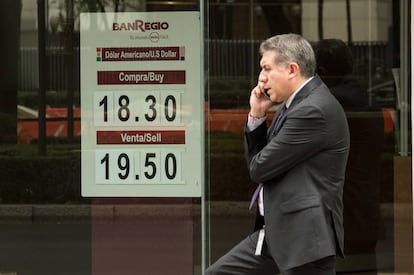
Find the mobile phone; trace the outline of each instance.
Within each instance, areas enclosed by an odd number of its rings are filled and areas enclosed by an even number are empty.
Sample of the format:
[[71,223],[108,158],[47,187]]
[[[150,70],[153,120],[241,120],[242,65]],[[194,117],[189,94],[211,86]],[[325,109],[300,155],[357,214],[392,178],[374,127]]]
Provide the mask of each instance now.
[[268,93],[267,94],[268,89],[267,89],[263,91],[263,95],[269,100],[270,100],[270,97]]

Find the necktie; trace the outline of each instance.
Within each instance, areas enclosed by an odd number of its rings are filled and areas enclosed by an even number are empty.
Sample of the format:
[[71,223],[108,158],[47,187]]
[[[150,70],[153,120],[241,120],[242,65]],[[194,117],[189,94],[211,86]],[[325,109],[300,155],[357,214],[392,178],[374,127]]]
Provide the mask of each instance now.
[[[249,209],[250,211],[257,200],[259,196],[260,192],[263,187],[263,183],[259,183],[255,191],[252,196],[249,207]],[[273,128],[271,128],[271,131],[275,131],[277,128],[281,120],[287,109],[285,104],[283,106],[280,112],[279,112],[274,124]]]
[[262,183],[259,183],[253,195],[252,196],[249,207],[249,209],[250,211],[257,200],[261,189],[262,189],[263,185]]

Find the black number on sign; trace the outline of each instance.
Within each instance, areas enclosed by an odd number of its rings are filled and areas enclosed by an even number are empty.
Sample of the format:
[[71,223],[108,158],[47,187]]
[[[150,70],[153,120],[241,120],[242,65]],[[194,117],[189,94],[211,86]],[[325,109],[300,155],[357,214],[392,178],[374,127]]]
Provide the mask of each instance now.
[[105,97],[99,102],[99,106],[103,106],[104,110],[104,122],[107,122],[108,121],[107,112],[108,107],[107,106],[107,96],[103,96]]
[[123,95],[119,97],[118,103],[120,107],[118,111],[118,119],[124,122],[128,120],[130,116],[130,111],[128,107],[129,105],[129,97],[125,95]]
[[[165,169],[166,177],[170,180],[174,179],[176,175],[177,171],[177,161],[175,155],[171,153],[169,153],[166,155],[165,162]],[[172,168],[172,171],[170,171],[170,168]],[[169,165],[171,164],[171,166]],[[170,162],[171,160],[171,163]]]
[[[168,95],[165,100],[164,104],[165,114],[166,119],[171,122],[172,121],[174,121],[176,116],[176,100],[174,96],[170,95]],[[172,114],[169,113],[169,110],[172,110]],[[169,108],[171,103],[171,108]]]
[[101,164],[105,164],[105,179],[108,180],[109,178],[109,155],[107,152],[104,157],[101,160]]
[[147,171],[144,173],[147,179],[153,179],[155,177],[156,173],[156,164],[152,161],[149,159],[157,157],[155,153],[148,153],[146,154],[145,163],[145,167],[151,167],[152,169],[152,173],[147,172]]
[[149,108],[152,112],[152,114],[145,114],[145,117],[147,121],[154,121],[156,119],[157,113],[156,108],[155,110],[156,100],[155,96],[151,95],[148,95],[145,100],[147,103],[150,102],[152,103],[149,106]]
[[118,173],[119,178],[123,180],[128,178],[130,169],[130,163],[128,155],[124,153],[123,153],[119,155],[118,160],[118,166],[121,171],[124,171],[124,174],[120,173]]

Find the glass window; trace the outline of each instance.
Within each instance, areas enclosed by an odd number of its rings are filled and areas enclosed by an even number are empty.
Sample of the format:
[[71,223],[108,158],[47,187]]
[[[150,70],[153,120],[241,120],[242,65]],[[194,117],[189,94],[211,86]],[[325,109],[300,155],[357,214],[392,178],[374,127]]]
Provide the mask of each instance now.
[[[96,0],[88,1],[66,0],[46,0],[38,1],[2,1],[2,23],[1,34],[6,39],[2,51],[6,59],[2,66],[2,72],[8,72],[7,77],[2,78],[0,123],[2,131],[0,146],[0,161],[2,165],[0,200],[1,237],[2,249],[9,252],[0,257],[1,272],[17,274],[181,274],[201,273],[201,247],[200,198],[159,197],[94,197],[81,197],[81,130],[81,116],[88,116],[81,109],[80,73],[88,68],[81,68],[80,13],[139,12],[164,11],[199,11],[199,1],[141,1],[137,0],[119,1]],[[118,161],[124,176],[128,167],[124,157]],[[153,168],[155,163],[151,157],[146,164]],[[170,157],[167,165],[174,166],[174,160]],[[175,113],[168,108],[169,119]],[[167,103],[173,105],[173,99],[168,97]],[[173,170],[168,170],[168,176],[172,176]]]
[[[204,265],[216,260],[253,230],[257,213],[248,210],[249,201],[255,187],[249,177],[244,156],[243,133],[249,106],[250,91],[256,84],[259,71],[259,46],[262,40],[280,33],[299,33],[309,40],[317,53],[318,72],[345,109],[351,133],[351,149],[347,168],[344,193],[345,259],[338,261],[338,273],[390,274],[412,272],[413,260],[412,234],[411,89],[410,1],[372,0],[323,1],[309,0],[214,0],[210,1],[90,0],[1,0],[0,34],[4,41],[0,47],[2,53],[0,95],[0,222],[0,247],[8,253],[0,256],[0,271],[27,275],[36,274],[136,274],[137,270],[144,274],[201,274]],[[204,55],[205,105],[187,108],[205,108],[205,136],[200,142],[205,143],[205,195],[201,198],[160,197],[82,197],[81,192],[81,134],[82,130],[81,91],[81,65],[80,16],[82,12],[98,13],[153,12],[200,11],[204,20]],[[120,158],[119,166],[126,169],[125,158]]]
[[346,173],[344,193],[345,260],[338,260],[338,272],[377,274],[381,272],[410,271],[412,263],[412,250],[410,241],[404,244],[404,240],[412,240],[411,222],[411,170],[410,114],[409,65],[410,55],[405,46],[409,45],[408,28],[409,9],[406,3],[393,1],[215,1],[210,3],[209,42],[210,147],[211,261],[213,262],[254,230],[255,212],[247,209],[255,185],[249,178],[243,154],[243,131],[249,107],[249,93],[257,82],[259,57],[258,50],[261,41],[272,35],[291,32],[299,33],[311,42],[317,54],[318,72],[345,109],[350,129],[351,147]]

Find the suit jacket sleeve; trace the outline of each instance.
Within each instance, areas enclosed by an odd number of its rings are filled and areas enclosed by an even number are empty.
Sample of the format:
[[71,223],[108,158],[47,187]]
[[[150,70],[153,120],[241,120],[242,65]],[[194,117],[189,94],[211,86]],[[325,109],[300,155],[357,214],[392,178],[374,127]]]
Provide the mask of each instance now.
[[289,110],[280,125],[279,130],[272,133],[266,133],[266,125],[264,124],[253,131],[245,133],[245,142],[246,156],[251,179],[256,182],[260,182],[264,183],[280,176],[299,163],[311,157],[320,150],[326,146],[326,131],[325,120],[322,111],[315,106],[309,105]]

